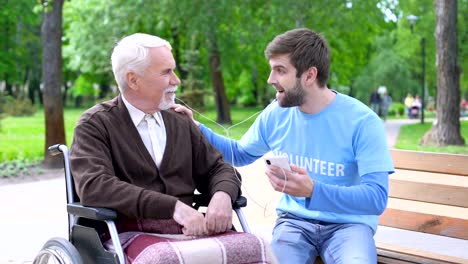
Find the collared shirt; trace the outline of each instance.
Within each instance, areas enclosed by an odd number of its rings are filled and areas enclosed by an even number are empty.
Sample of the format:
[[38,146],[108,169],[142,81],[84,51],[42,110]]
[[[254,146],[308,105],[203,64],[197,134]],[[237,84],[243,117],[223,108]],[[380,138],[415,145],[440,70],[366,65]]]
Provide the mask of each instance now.
[[145,118],[147,114],[133,106],[132,104],[127,101],[123,95],[121,95],[124,103],[129,113],[134,125],[137,129],[144,144],[150,154],[158,167],[160,167],[160,165],[166,144],[166,131],[161,112],[156,112],[151,114],[156,121],[156,135],[153,135],[153,138],[157,140],[156,144],[161,150],[155,154],[153,150],[151,136],[149,132],[148,124]]

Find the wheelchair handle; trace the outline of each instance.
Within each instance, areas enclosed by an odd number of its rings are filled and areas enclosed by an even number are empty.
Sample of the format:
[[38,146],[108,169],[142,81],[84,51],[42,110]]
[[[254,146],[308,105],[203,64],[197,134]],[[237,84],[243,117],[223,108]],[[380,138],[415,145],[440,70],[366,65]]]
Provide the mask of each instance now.
[[56,144],[54,145],[53,145],[49,147],[48,148],[48,152],[53,156],[59,155],[59,154],[63,153],[65,149],[64,148],[64,147],[67,148],[65,145],[61,144]]

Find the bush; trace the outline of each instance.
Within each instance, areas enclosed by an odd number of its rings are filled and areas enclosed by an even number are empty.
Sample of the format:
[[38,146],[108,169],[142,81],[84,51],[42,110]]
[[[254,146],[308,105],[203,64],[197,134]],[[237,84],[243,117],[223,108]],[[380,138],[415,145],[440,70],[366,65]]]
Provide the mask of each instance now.
[[405,108],[404,104],[400,103],[392,103],[392,104],[389,109],[388,114],[390,116],[403,116]]
[[7,97],[0,92],[0,132],[2,128],[1,123],[1,119],[3,118],[5,114],[4,115],[4,110],[6,98]]
[[3,110],[6,115],[17,116],[29,116],[33,115],[36,111],[36,109],[30,100],[31,99],[25,98],[21,98],[15,99],[11,96],[7,96],[5,105]]
[[0,115],[4,113],[5,107],[8,97],[4,94],[0,92]]
[[33,161],[27,160],[21,157],[17,159],[12,161],[5,161],[0,163],[0,178],[4,178],[13,177],[19,175],[19,174],[24,175],[30,175],[28,168],[29,167],[35,165],[36,165],[40,162],[36,161]]

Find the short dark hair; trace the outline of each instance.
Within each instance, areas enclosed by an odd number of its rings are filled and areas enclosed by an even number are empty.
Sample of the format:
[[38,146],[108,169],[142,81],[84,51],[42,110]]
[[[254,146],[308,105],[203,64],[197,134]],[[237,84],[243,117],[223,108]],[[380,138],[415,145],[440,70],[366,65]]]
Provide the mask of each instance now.
[[268,45],[265,51],[265,55],[267,59],[280,55],[289,54],[292,65],[296,68],[297,72],[296,78],[299,78],[305,71],[311,67],[316,67],[318,72],[317,79],[320,87],[326,86],[329,77],[330,59],[330,50],[324,37],[306,28],[301,28],[297,29],[293,29],[275,37]]

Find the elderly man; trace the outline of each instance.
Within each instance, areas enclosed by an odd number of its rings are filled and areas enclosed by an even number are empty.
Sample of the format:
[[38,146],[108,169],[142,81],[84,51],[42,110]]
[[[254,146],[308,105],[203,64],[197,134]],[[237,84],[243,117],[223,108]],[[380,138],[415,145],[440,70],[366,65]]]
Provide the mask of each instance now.
[[[111,59],[113,72],[121,94],[109,101],[97,105],[86,111],[81,117],[75,129],[70,158],[78,195],[84,205],[110,208],[116,210],[119,214],[117,225],[119,232],[134,231],[165,233],[178,233],[177,225],[184,235],[197,236],[224,233],[232,228],[232,203],[240,195],[240,178],[235,169],[224,162],[220,153],[210,145],[190,119],[169,110],[174,103],[175,92],[180,81],[174,72],[176,64],[171,51],[171,45],[159,37],[138,33],[123,38],[114,48]],[[195,189],[211,198],[205,215],[192,208]],[[175,223],[175,228],[166,228],[171,221]],[[162,222],[162,229],[157,227]]]

